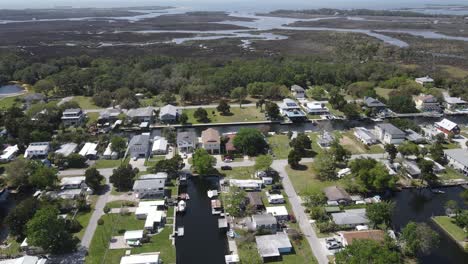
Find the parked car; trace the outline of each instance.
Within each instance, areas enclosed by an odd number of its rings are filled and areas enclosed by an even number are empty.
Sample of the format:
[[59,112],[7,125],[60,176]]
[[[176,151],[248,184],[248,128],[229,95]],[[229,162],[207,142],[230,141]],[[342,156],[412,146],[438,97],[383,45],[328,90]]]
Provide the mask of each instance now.
[[232,167],[230,166],[221,166],[221,170],[232,170]]
[[337,241],[335,242],[331,242],[326,244],[327,249],[331,250],[332,249],[338,249],[342,247],[341,243]]
[[229,163],[233,161],[233,160],[229,158],[225,158],[224,161],[225,163]]

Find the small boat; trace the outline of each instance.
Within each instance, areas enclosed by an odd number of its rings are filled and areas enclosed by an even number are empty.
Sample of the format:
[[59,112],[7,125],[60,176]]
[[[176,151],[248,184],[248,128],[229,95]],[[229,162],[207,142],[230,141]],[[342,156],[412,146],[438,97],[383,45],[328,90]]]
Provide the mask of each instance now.
[[234,238],[235,236],[234,230],[230,229],[227,233],[227,236],[231,238]]
[[218,195],[218,191],[216,190],[211,190],[207,191],[207,194],[209,198],[212,198]]
[[182,193],[179,195],[179,199],[184,200],[189,200],[190,198],[189,194],[187,193]]
[[179,201],[176,209],[178,213],[179,212],[181,213],[185,212],[186,206],[186,205],[185,201],[181,200],[182,201]]
[[184,227],[178,227],[177,232],[177,236],[180,237],[184,236]]
[[444,194],[445,192],[439,189],[432,189],[431,192],[437,194]]

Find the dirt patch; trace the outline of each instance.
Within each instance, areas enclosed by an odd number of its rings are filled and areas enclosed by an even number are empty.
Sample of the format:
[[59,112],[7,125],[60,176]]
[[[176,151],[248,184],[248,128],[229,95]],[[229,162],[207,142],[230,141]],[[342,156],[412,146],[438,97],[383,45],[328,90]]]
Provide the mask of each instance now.
[[340,144],[344,145],[346,147],[351,151],[354,153],[359,154],[365,153],[366,152],[356,141],[351,138],[347,136],[343,136],[340,140]]

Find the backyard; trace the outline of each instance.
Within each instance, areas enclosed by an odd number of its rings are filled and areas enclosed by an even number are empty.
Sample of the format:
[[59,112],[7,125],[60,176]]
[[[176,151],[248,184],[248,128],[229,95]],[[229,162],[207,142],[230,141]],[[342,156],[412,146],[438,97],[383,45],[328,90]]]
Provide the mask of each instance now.
[[[239,122],[247,122],[262,121],[266,120],[263,113],[261,113],[259,108],[253,107],[241,107],[243,108],[235,107],[231,107],[230,111],[231,113],[227,115],[222,115],[214,108],[209,108],[205,109],[208,114],[208,123],[218,123]],[[188,117],[188,123],[194,124],[203,123],[198,121],[194,116],[195,109],[185,109],[183,113],[186,113]]]
[[94,104],[93,100],[92,102],[92,97],[80,96],[73,96],[73,99],[70,101],[76,102],[79,104],[80,108],[85,109],[99,109],[102,108]]
[[232,170],[220,170],[219,173],[227,178],[232,179],[252,179],[253,175],[255,171],[253,167],[233,167]]
[[462,245],[465,243],[463,242],[467,236],[467,233],[460,227],[455,224],[453,218],[446,216],[434,216],[432,218],[435,223],[445,231],[455,240]]
[[340,181],[322,181],[318,179],[312,163],[304,163],[304,169],[300,170],[296,170],[292,169],[288,165],[286,168],[289,177],[295,189],[300,195],[318,193],[322,192],[323,188],[334,185],[340,185],[343,183]]
[[290,149],[289,143],[290,141],[287,135],[279,134],[276,135],[268,136],[267,140],[273,155],[274,159],[287,159]]
[[122,164],[126,164],[129,162],[129,158],[126,158],[126,159],[122,161],[122,159],[112,160],[100,159],[95,162],[94,165],[97,169],[112,168],[114,168],[119,166]]
[[358,141],[355,136],[354,136],[352,131],[348,131],[344,133],[343,132],[340,142],[343,146],[353,154],[376,154],[385,153],[384,149],[379,145],[380,144],[376,145],[367,146]]

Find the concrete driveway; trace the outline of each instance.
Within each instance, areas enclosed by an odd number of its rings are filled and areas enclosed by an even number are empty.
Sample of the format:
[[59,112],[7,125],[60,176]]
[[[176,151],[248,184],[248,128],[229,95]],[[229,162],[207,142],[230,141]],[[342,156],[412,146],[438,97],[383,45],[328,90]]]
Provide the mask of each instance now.
[[136,160],[135,161],[132,157],[129,162],[129,163],[133,168],[137,168],[141,171],[146,171],[147,169],[148,168],[144,165],[146,160],[145,158],[139,158]]

